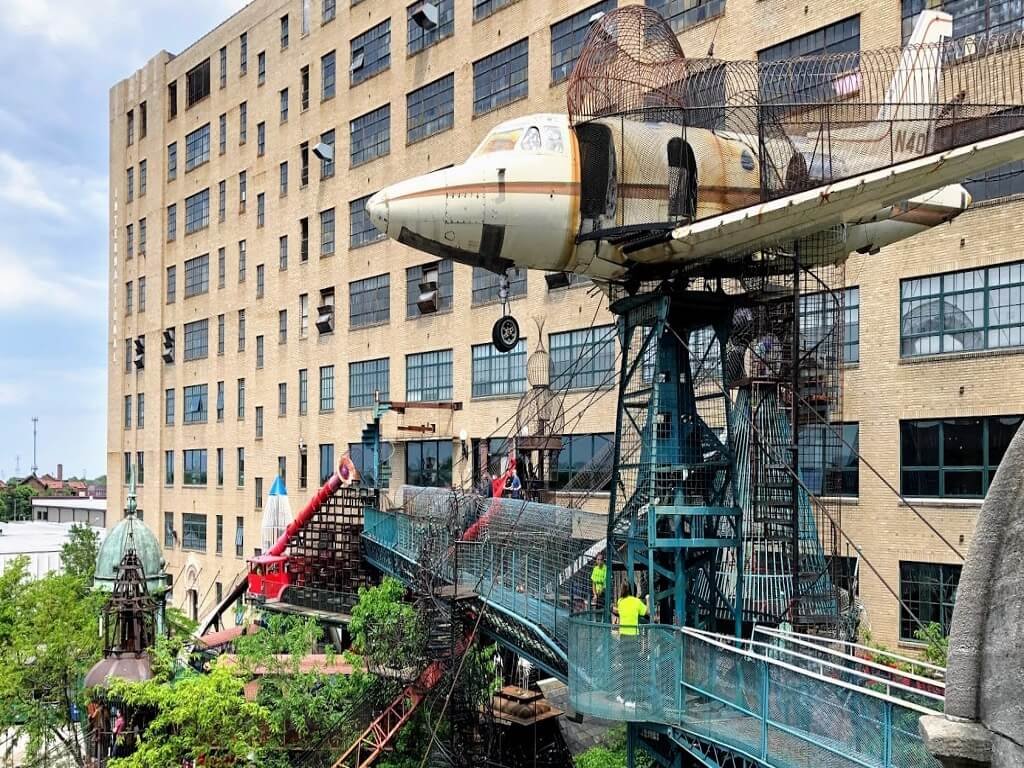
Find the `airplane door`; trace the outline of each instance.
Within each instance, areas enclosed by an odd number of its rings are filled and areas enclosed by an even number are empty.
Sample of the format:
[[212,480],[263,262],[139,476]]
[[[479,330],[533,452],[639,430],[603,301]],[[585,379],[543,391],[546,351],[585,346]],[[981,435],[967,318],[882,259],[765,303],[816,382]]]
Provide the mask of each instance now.
[[690,222],[696,218],[698,189],[697,168],[693,151],[689,144],[680,138],[673,138],[668,142],[667,153],[669,196],[669,207],[668,214],[671,219],[684,219]]
[[616,165],[614,145],[612,139],[611,131],[607,126],[599,124],[584,124],[576,127],[580,153],[581,194],[580,209],[582,221],[595,220],[601,217],[614,217],[617,203]]

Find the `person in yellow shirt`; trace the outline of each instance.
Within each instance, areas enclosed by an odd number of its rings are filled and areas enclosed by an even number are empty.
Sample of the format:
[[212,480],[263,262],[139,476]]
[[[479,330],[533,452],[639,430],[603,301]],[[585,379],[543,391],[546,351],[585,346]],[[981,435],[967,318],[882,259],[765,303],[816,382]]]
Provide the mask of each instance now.
[[604,607],[604,599],[605,583],[607,575],[607,567],[604,562],[604,554],[598,553],[595,558],[591,574],[592,596],[592,602],[594,610],[601,611]]
[[639,617],[648,615],[646,602],[634,596],[628,583],[624,583],[621,590],[620,597],[617,604],[618,623],[620,636],[638,636]]
[[622,586],[615,612],[618,625],[619,644],[614,654],[617,661],[615,675],[623,689],[615,698],[624,708],[635,710],[637,699],[637,665],[643,646],[639,632],[639,618],[648,614],[646,600],[635,597],[627,581]]

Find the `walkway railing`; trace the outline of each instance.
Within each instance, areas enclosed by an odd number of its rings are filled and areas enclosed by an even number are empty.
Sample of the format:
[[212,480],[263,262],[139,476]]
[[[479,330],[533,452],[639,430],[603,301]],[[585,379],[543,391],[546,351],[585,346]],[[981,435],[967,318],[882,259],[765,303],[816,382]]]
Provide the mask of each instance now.
[[918,718],[935,710],[801,668],[782,660],[734,646],[728,639],[680,628],[660,625],[640,625],[637,636],[620,635],[618,628],[581,615],[570,620],[569,691],[573,708],[584,714],[624,722],[651,722],[675,727],[774,766],[860,766],[864,768],[938,768],[938,764],[927,752],[917,731]]

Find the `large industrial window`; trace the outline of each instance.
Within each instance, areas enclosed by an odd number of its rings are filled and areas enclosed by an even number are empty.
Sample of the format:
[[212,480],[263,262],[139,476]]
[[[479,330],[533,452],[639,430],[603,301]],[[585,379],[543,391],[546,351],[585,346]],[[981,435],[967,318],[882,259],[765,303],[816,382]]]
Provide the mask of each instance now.
[[577,491],[605,491],[610,489],[611,482],[612,452],[614,437],[610,432],[600,434],[580,434],[563,436],[562,448],[559,452],[556,479],[557,487],[563,488],[570,484]]
[[900,561],[900,594],[902,603],[900,609],[900,639],[916,641],[915,633],[922,627],[934,622],[941,626],[943,634],[948,636],[962,568],[961,564],[947,564]]
[[526,345],[524,339],[520,339],[516,346],[508,353],[499,353],[491,343],[472,346],[472,398],[503,396],[522,393],[527,389],[526,366]]
[[183,481],[184,485],[206,485],[207,481],[207,449],[183,450],[184,463],[183,470]]
[[437,14],[436,22],[425,18],[420,10],[425,3],[415,2],[407,7],[407,52],[410,56],[452,35],[454,31],[454,0],[432,0],[432,4],[436,10]]
[[186,361],[206,358],[208,354],[208,319],[204,319],[184,324],[184,360]]
[[842,332],[842,362],[847,363],[855,363],[859,361],[859,287],[846,288],[842,297],[825,292],[802,295],[801,300],[801,336],[802,348],[806,351],[815,350],[820,356],[832,351],[828,347],[839,344],[838,329],[835,322],[835,314],[839,300],[841,299],[844,318]]
[[406,484],[414,486],[437,487],[447,487],[452,485],[452,443],[448,441],[411,441],[406,444]]
[[670,24],[673,30],[678,33],[685,29],[721,15],[725,13],[726,0],[646,0],[646,5],[660,12]]
[[389,400],[389,357],[365,361],[350,363],[349,368],[349,408],[353,409],[374,407],[378,395],[381,400]]
[[[551,83],[558,83],[568,79],[579,56],[595,15],[607,13],[616,7],[618,0],[602,0],[551,26]],[[648,5],[654,5],[653,1],[649,0]],[[723,3],[725,0],[716,0]]]
[[833,67],[810,67],[806,70],[790,69],[783,73],[771,67],[762,68],[762,79],[760,85],[762,103],[774,103],[784,110],[793,105],[832,101],[841,92],[836,83],[843,75],[857,71],[859,67],[860,35],[860,16],[854,16],[762,50],[758,52],[758,62],[762,65],[769,65],[773,62],[815,55],[848,53],[857,55],[837,58]]
[[325,483],[327,479],[331,477],[335,470],[334,463],[334,444],[319,444],[320,471],[320,484]]
[[186,108],[190,107],[210,94],[211,86],[211,62],[208,58],[186,73]]
[[319,370],[320,376],[320,401],[319,408],[320,412],[329,412],[334,410],[334,365],[328,366],[321,366]]
[[407,94],[407,142],[411,143],[432,135],[452,128],[454,116],[454,74],[449,74]]
[[[491,271],[474,265],[472,284],[472,304],[477,305],[497,301],[499,297],[500,276]],[[526,295],[527,290],[527,270],[519,268],[514,268],[508,273],[509,281],[509,298]]]
[[368,195],[349,202],[350,224],[350,249],[383,239],[384,235],[372,222],[366,209],[366,203],[371,196]]
[[185,231],[187,235],[205,228],[209,225],[209,188],[208,188],[186,198],[185,202],[186,210]]
[[354,167],[390,153],[390,105],[388,104],[350,121],[350,164]]
[[350,328],[356,328],[388,323],[390,314],[390,273],[379,275],[349,283],[350,309]]
[[351,40],[350,47],[351,54],[350,63],[350,80],[352,86],[364,81],[373,75],[390,67],[390,17],[384,21]]
[[996,36],[1024,29],[1024,6],[1016,0],[902,0],[902,34],[904,46],[909,40],[919,15],[924,9],[941,10],[953,15],[953,37],[957,39],[974,38],[977,42],[979,51],[983,49],[982,39],[991,36]]
[[523,39],[473,63],[474,92],[474,114],[479,115],[528,95],[528,39]]
[[799,429],[799,460],[800,478],[811,492],[818,495],[856,497],[859,492],[859,423],[844,423],[831,425],[817,424],[805,425]]
[[907,496],[925,497],[980,498],[984,497],[1012,438],[1022,421],[1020,415],[1006,415],[900,421],[901,477],[901,492]]
[[191,170],[207,162],[210,158],[211,141],[210,134],[210,124],[208,123],[200,128],[186,135],[186,172]]
[[335,209],[331,208],[320,212],[321,244],[320,251],[321,257],[335,253]]
[[205,515],[182,513],[182,549],[205,552],[207,544],[207,520]]
[[1024,344],[1024,262],[1015,262],[991,267],[901,280],[901,357],[1017,347]]
[[452,309],[453,291],[453,268],[451,260],[444,259],[431,263],[406,269],[407,283],[407,318],[417,318],[423,314],[417,304],[421,293],[420,285],[424,280],[424,274],[436,271],[437,283],[436,312],[442,312]]
[[473,9],[474,21],[478,21],[486,17],[511,4],[514,0],[473,0]]
[[452,373],[452,349],[406,355],[406,399],[414,402],[451,400],[453,396]]
[[590,388],[611,386],[615,378],[615,330],[613,325],[549,334],[550,362],[550,385],[553,390]]
[[207,384],[185,386],[183,390],[183,402],[184,406],[183,423],[187,424],[194,423],[206,423],[208,410],[207,399]]
[[207,293],[209,284],[209,254],[205,254],[186,260],[184,265],[185,279],[184,294],[185,298]]

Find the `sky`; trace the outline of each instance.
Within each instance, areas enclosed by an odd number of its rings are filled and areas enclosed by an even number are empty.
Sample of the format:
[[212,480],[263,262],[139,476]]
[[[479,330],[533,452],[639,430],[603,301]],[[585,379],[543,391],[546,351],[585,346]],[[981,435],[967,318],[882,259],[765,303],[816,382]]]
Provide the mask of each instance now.
[[38,417],[38,472],[55,472],[57,463],[63,463],[65,475],[100,475],[106,472],[106,379],[108,231],[108,96],[111,85],[133,73],[160,49],[178,53],[245,4],[239,0],[0,0],[0,480],[14,475],[18,456],[21,474],[29,473],[33,456],[32,417]]

